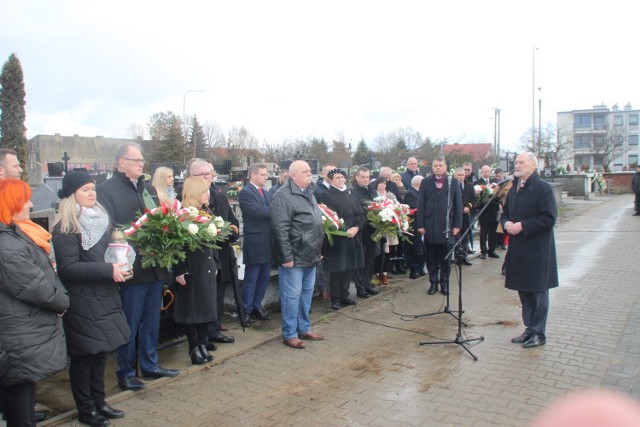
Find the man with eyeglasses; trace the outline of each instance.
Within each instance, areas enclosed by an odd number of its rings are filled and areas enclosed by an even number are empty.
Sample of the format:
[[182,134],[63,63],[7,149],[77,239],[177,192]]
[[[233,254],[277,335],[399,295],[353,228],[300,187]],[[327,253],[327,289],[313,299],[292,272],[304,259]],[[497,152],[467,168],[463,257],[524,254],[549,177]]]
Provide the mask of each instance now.
[[[117,351],[118,368],[116,372],[119,387],[124,390],[140,390],[146,386],[136,377],[138,360],[142,378],[146,380],[176,376],[181,372],[176,369],[167,369],[159,366],[157,346],[158,342],[163,286],[163,281],[169,281],[168,271],[158,267],[142,268],[141,257],[137,256],[133,267],[134,277],[121,285],[120,294],[123,308],[131,333],[130,342]],[[105,208],[114,224],[128,224],[137,219],[137,214],[146,208],[143,197],[145,191],[157,199],[156,190],[149,184],[144,182],[143,170],[145,162],[140,145],[133,143],[128,143],[117,147],[115,158],[117,167],[113,172],[112,177],[97,187],[97,199]]]
[[250,325],[251,315],[259,320],[271,320],[269,314],[263,309],[262,304],[269,282],[271,270],[271,222],[270,207],[272,195],[263,188],[268,178],[267,167],[262,163],[255,163],[249,166],[248,175],[249,183],[243,187],[238,196],[238,202],[242,213],[243,223],[243,262],[245,266],[242,290],[242,302],[244,309],[244,316],[242,320],[246,327]]
[[[216,175],[213,165],[207,161],[198,159],[192,163],[189,169],[189,175],[199,177],[206,181],[210,186],[210,193],[209,208],[215,216],[219,216],[230,223],[233,232],[225,242],[219,243],[220,249],[218,250],[219,262],[219,268],[217,276],[217,293],[216,297],[217,311],[217,317],[216,321],[212,323],[209,329],[209,341],[217,343],[227,344],[235,342],[235,337],[222,334],[222,316],[224,305],[224,298],[227,285],[236,283],[236,258],[231,244],[235,242],[239,236],[239,222],[234,213],[229,203],[227,196],[223,193],[222,189],[214,184],[214,180]],[[239,313],[242,319],[244,313]]]

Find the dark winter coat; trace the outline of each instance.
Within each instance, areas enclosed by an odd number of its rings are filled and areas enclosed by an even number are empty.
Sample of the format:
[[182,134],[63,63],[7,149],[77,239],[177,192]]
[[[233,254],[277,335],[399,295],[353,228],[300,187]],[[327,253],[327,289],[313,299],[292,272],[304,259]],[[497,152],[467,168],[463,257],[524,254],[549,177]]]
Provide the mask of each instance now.
[[[476,204],[477,198],[475,191],[474,186],[471,182],[465,181],[463,184],[464,187],[462,191],[462,198],[463,210],[465,207],[469,208],[469,212],[472,213],[474,210]],[[463,212],[463,229],[466,230],[469,226],[469,220],[470,214],[466,214]]]
[[46,253],[18,228],[13,223],[9,226],[0,223],[0,341],[9,358],[10,368],[6,375],[0,379],[0,386],[7,387],[28,382],[38,382],[64,369],[67,363],[67,355],[61,314],[69,307],[69,298],[63,285],[58,279]]
[[250,264],[272,263],[271,248],[271,222],[270,205],[273,195],[264,190],[262,196],[253,184],[249,183],[240,191],[238,198],[239,205],[242,212],[243,226],[243,262],[245,265]]
[[289,180],[274,196],[271,203],[271,211],[274,259],[278,266],[294,260],[294,267],[312,267],[317,265],[320,261],[321,250],[324,238],[321,216],[315,197],[311,193],[308,198],[293,181]]
[[357,184],[355,184],[351,189],[352,191],[359,199],[365,220],[365,222],[362,228],[358,234],[362,233],[361,239],[364,247],[369,246],[378,246],[377,242],[374,242],[371,237],[375,231],[375,228],[371,226],[367,218],[368,210],[368,206],[372,200],[371,192],[369,187],[363,187]]
[[[412,223],[413,232],[413,236],[411,236],[411,240],[412,244],[405,246],[410,252],[414,256],[420,256],[425,255],[424,242],[423,244],[422,235],[417,231],[415,222],[416,214],[415,213],[409,217],[414,220]],[[405,203],[412,209],[416,209],[418,205],[419,192],[412,185],[408,190],[405,196]]]
[[[338,236],[333,236],[334,245],[332,246],[326,243],[326,258],[323,264],[324,271],[329,272],[339,272],[358,269],[364,267],[364,253],[361,239],[362,237],[360,230],[353,238]],[[364,212],[360,201],[356,195],[349,189],[341,191],[332,186],[323,196],[324,204],[337,213],[338,217],[344,220],[345,230],[355,226],[362,230],[365,220]]]
[[185,261],[178,264],[174,270],[175,277],[185,274],[186,286],[175,283],[175,300],[173,314],[175,322],[183,324],[208,323],[217,320],[217,288],[216,273],[218,269],[215,258],[214,250],[209,248],[186,252],[187,257]]
[[[97,200],[104,207],[113,223],[118,227],[124,226],[136,221],[146,208],[143,198],[143,191],[147,190],[157,203],[157,194],[155,189],[140,177],[137,181],[137,186],[123,173],[115,170],[111,178],[97,186]],[[137,254],[133,267],[134,277],[126,282],[125,285],[155,282],[159,280],[170,282],[167,270],[158,267],[142,268],[142,256]]]
[[403,185],[407,191],[412,187],[411,181],[415,176],[419,175],[419,171],[417,170],[414,172],[408,169],[401,174],[401,177]]
[[76,356],[88,355],[114,351],[129,342],[130,332],[122,307],[118,284],[112,280],[113,270],[112,264],[104,261],[104,255],[110,241],[111,230],[107,230],[99,241],[87,251],[81,247],[81,234],[61,234],[59,224],[54,228],[52,241],[54,246],[58,273],[69,294],[70,306],[63,319],[69,355]]
[[[236,259],[234,251],[231,246],[240,236],[236,233],[232,233],[226,241],[218,244],[221,248],[218,250],[219,268],[217,279],[220,282],[231,283],[235,281],[235,277]],[[229,222],[239,228],[239,222],[235,215],[227,197],[222,191],[220,187],[213,185],[210,188],[210,195],[209,208],[214,216],[219,216],[224,220]]]
[[[449,243],[454,244],[455,238],[451,232],[453,228],[462,229],[462,204],[461,191],[457,181],[447,174],[445,177],[443,187],[440,191],[436,188],[435,177],[436,176],[432,175],[422,180],[420,188],[418,192],[418,208],[414,229],[425,228],[424,240],[425,244],[446,244],[448,243],[445,237],[445,231],[448,231],[449,237]],[[449,206],[449,228],[446,227],[447,219],[447,210]]]
[[535,171],[526,182],[524,187],[520,189],[520,180],[517,179],[508,194],[500,222],[506,231],[505,222],[510,221],[514,223],[521,222],[523,229],[518,235],[509,235],[509,247],[506,259],[506,277],[505,286],[510,289],[528,292],[540,292],[559,286],[554,234],[553,229],[557,216],[556,203],[551,186],[540,178]]
[[[494,197],[486,208],[480,215],[478,219],[478,223],[483,224],[490,224],[498,222],[499,208],[499,201],[498,197]],[[474,185],[488,185],[495,182],[495,180],[491,179],[488,182],[482,177],[476,181]],[[482,210],[485,204],[476,206],[476,211],[479,212]],[[498,191],[497,187],[494,191]]]
[[631,187],[634,193],[640,193],[640,173],[636,173],[633,177]]

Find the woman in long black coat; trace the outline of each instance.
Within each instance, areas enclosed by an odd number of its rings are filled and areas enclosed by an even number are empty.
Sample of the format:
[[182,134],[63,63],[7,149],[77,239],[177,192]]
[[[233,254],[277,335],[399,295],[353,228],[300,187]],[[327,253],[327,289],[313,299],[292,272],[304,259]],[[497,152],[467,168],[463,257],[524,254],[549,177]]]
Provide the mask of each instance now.
[[342,305],[353,305],[357,303],[349,297],[350,282],[354,278],[356,270],[364,267],[364,258],[360,232],[365,222],[364,212],[360,200],[346,185],[346,173],[340,169],[333,169],[326,174],[331,181],[331,186],[323,195],[323,203],[336,212],[339,218],[343,218],[348,237],[333,236],[334,246],[327,245],[326,256],[323,266],[330,274],[331,307],[336,310],[340,309]]
[[[218,268],[215,251],[210,248],[203,248],[199,250],[186,252],[187,257],[185,261],[178,264],[174,270],[178,285],[175,292],[175,302],[173,314],[175,322],[184,325],[189,345],[189,355],[193,364],[203,364],[213,360],[206,347],[208,338],[208,326],[217,319],[217,308],[216,275]],[[209,186],[207,182],[197,177],[190,177],[185,180],[182,197],[184,207],[195,207],[209,213],[207,206],[209,202]]]
[[0,380],[0,386],[4,392],[3,416],[9,426],[35,426],[34,411],[36,383],[66,368],[67,354],[61,317],[69,307],[69,299],[52,266],[48,256],[50,252],[50,234],[29,220],[31,189],[25,182],[18,179],[1,179],[0,185],[0,342],[9,359],[9,370]]
[[118,349],[129,341],[130,332],[122,308],[117,282],[124,282],[126,264],[114,264],[105,262],[104,255],[110,241],[112,227],[107,212],[97,203],[94,179],[85,171],[71,171],[65,175],[59,195],[62,200],[60,206],[60,220],[54,229],[52,242],[54,246],[59,276],[67,288],[70,299],[70,307],[63,320],[70,362],[69,373],[72,392],[79,414],[79,421],[94,426],[109,425],[109,418],[119,418],[124,416],[123,412],[112,408],[105,403],[104,381],[105,355]]

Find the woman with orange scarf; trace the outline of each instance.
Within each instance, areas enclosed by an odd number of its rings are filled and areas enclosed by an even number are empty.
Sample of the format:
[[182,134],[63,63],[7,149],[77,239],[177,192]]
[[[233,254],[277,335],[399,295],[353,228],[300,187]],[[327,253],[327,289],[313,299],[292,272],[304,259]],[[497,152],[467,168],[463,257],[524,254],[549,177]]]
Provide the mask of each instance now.
[[66,368],[67,355],[61,317],[69,307],[69,299],[64,288],[58,279],[49,258],[51,247],[49,233],[29,220],[31,189],[25,182],[17,179],[2,179],[0,185],[0,271],[0,342],[3,349],[9,355],[10,370],[0,379],[0,386],[5,389],[4,416],[8,426],[36,426],[33,416],[36,383]]

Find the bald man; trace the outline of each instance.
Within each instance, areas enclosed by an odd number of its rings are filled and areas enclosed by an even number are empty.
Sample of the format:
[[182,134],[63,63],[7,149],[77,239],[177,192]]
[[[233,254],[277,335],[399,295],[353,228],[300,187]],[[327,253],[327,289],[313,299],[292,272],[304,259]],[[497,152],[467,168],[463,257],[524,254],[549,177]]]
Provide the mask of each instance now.
[[309,190],[311,182],[311,169],[305,161],[293,161],[289,169],[290,178],[274,196],[270,206],[271,214],[274,258],[277,265],[282,317],[282,332],[284,344],[295,349],[305,349],[305,343],[300,339],[316,341],[325,339],[322,335],[311,332],[311,324],[309,314],[317,266],[321,259],[321,249],[324,239],[321,214],[314,196]]

